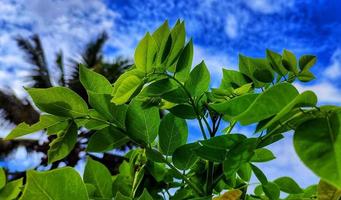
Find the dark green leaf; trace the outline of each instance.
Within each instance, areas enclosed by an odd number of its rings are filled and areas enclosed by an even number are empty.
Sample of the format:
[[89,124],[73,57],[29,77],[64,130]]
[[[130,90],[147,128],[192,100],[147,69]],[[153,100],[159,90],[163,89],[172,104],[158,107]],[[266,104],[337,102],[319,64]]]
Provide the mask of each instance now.
[[309,71],[302,71],[298,73],[298,76],[297,76],[300,81],[304,82],[308,82],[315,79],[316,77]]
[[303,193],[303,191],[300,187],[292,178],[288,177],[280,177],[273,181],[275,184],[279,186],[280,190],[286,193],[291,194],[296,194]]
[[88,157],[84,172],[84,176],[83,178],[85,183],[91,184],[95,186],[96,190],[94,194],[94,197],[99,198],[108,198],[108,199],[112,197],[112,185],[111,174],[107,168],[104,165],[97,161],[92,160],[90,157]]
[[186,38],[185,31],[185,26],[184,22],[178,22],[171,31],[171,50],[167,58],[167,61],[166,66],[168,67],[174,64],[180,53],[183,48],[185,41],[185,36]]
[[153,97],[158,97],[179,87],[178,86],[173,80],[172,80],[168,78],[163,78],[165,79],[158,80],[154,82],[147,86],[146,87],[141,93],[144,95],[150,96]]
[[299,67],[301,70],[302,71],[308,71],[312,66],[316,64],[316,56],[310,55],[304,55],[300,57],[299,62]]
[[147,189],[144,189],[142,194],[141,195],[138,199],[139,200],[153,200],[153,198],[149,193]]
[[255,150],[255,154],[253,156],[251,160],[251,162],[266,162],[272,160],[276,158],[270,150],[264,148],[260,148]]
[[194,119],[196,118],[196,114],[191,105],[187,104],[179,104],[169,109],[168,110],[174,115],[180,118],[187,119]]
[[237,172],[240,178],[247,182],[249,182],[252,174],[252,170],[250,165],[249,163],[246,163],[242,164]]
[[179,81],[183,81],[183,82],[187,80],[190,73],[193,57],[193,44],[192,40],[190,40],[181,53],[178,61],[176,65],[175,76],[175,78],[179,80]]
[[199,148],[201,146],[197,143],[190,143],[179,147],[174,151],[172,158],[172,160],[174,164],[178,169],[183,170],[189,169],[197,161],[198,157],[196,156],[195,149]]
[[269,60],[270,65],[272,68],[274,70],[279,74],[282,76],[286,75],[288,71],[286,69],[283,65],[282,62],[282,56],[279,54],[268,49],[266,51],[266,55],[268,62]]
[[233,88],[237,88],[242,86],[246,84],[251,82],[249,78],[245,75],[240,72],[233,70],[231,70],[223,69],[223,78],[221,83],[220,88],[222,88],[226,89],[231,87]]
[[283,52],[282,59],[282,63],[283,65],[287,70],[292,72],[296,74],[298,73],[297,64],[297,60],[295,55],[291,52],[287,50],[284,50]]
[[159,131],[159,143],[161,151],[166,155],[172,155],[176,148],[177,148],[182,145],[186,144],[187,140],[188,132],[187,124],[185,120],[174,116],[173,114],[169,113],[162,120],[160,124]]
[[155,107],[146,108],[146,109],[142,108],[141,102],[136,101],[132,101],[129,105],[126,116],[126,123],[127,135],[133,139],[144,144],[152,143],[155,139],[158,133],[159,126],[160,122],[159,110]]
[[280,196],[280,190],[278,186],[275,183],[269,182],[265,184],[262,184],[262,186],[263,190],[267,197],[269,197],[269,199],[274,200],[278,200]]
[[74,122],[70,122],[68,128],[64,131],[57,135],[57,138],[52,141],[49,145],[50,147],[48,151],[48,163],[51,163],[62,159],[66,157],[71,151],[74,147],[77,141],[77,133],[78,129],[76,124]]
[[180,88],[173,90],[162,95],[162,98],[170,102],[177,103],[187,103],[189,101],[189,97],[188,96],[183,89],[184,88]]
[[252,164],[251,165],[252,170],[259,181],[264,185],[268,183],[268,181],[264,173],[256,166]]
[[27,180],[23,194],[20,199],[23,200],[30,200],[34,199],[41,200],[45,199],[62,200],[89,200],[85,185],[77,171],[70,167],[66,167],[53,170],[46,172],[38,172],[31,170],[27,172]]
[[41,111],[51,114],[59,116],[72,117],[77,117],[87,115],[88,109],[86,102],[77,94],[69,88],[61,87],[52,87],[44,89],[40,88],[31,88],[27,90],[35,104]]

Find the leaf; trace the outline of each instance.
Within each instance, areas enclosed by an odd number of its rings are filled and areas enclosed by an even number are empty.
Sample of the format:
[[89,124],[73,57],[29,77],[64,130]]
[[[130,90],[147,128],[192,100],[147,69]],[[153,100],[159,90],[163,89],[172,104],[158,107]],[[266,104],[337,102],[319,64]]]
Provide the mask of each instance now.
[[158,151],[154,149],[150,148],[146,148],[146,154],[147,158],[154,162],[162,163],[165,162],[164,156]]
[[86,188],[88,193],[88,195],[90,198],[94,197],[94,194],[96,190],[96,187],[95,186],[91,184],[85,183]]
[[94,194],[94,197],[99,198],[111,198],[112,196],[112,185],[111,174],[107,168],[102,164],[99,162],[93,160],[89,157],[88,156],[87,161],[87,162],[85,166],[84,174],[83,178],[85,183],[88,183],[93,185],[97,188]]
[[189,101],[189,97],[188,96],[183,89],[184,88],[180,88],[173,90],[162,95],[162,98],[170,102],[175,103],[187,103]]
[[149,193],[147,189],[144,189],[142,194],[141,195],[138,199],[139,200],[153,200],[153,198]]
[[178,169],[183,170],[189,169],[190,167],[194,165],[198,158],[196,155],[195,150],[196,149],[200,147],[201,146],[197,143],[188,143],[190,144],[186,144],[179,147],[174,151],[172,158],[173,163]]
[[0,189],[2,189],[6,184],[6,175],[4,170],[2,169],[4,168],[0,168]]
[[169,113],[161,120],[161,121],[159,129],[159,145],[162,152],[166,155],[172,155],[176,148],[177,148],[182,145],[186,144],[187,140],[188,132],[187,124],[185,120],[174,116],[173,114]]
[[171,50],[167,58],[166,65],[168,67],[174,64],[180,53],[183,48],[185,41],[185,36],[186,38],[185,31],[185,26],[184,22],[177,22],[173,29],[171,31]]
[[280,190],[286,193],[291,194],[296,194],[303,193],[303,191],[300,187],[292,178],[288,177],[280,177],[273,181],[275,184],[279,186]]
[[223,69],[223,78],[221,83],[220,88],[224,88],[226,89],[231,87],[233,88],[237,88],[242,86],[251,82],[251,81],[247,76],[242,73],[238,71],[232,70]]
[[299,67],[301,70],[302,71],[308,71],[312,66],[316,64],[317,59],[316,56],[312,55],[304,55],[300,57],[299,62]]
[[297,64],[296,56],[291,52],[287,50],[284,49],[282,57],[282,63],[283,65],[287,70],[292,72],[296,74],[298,73]]
[[204,140],[200,141],[201,144],[208,147],[223,150],[228,150],[232,149],[241,143],[245,141],[246,137],[244,135],[238,134],[230,134],[226,135],[222,135],[213,137],[207,140]]
[[17,198],[21,191],[21,187],[23,186],[23,178],[19,178],[21,179],[14,180],[8,183],[5,187],[0,190],[0,199],[3,200],[12,200]]
[[341,197],[341,190],[336,188],[333,186],[322,180],[321,179],[318,185],[317,192],[318,200],[339,200]]
[[298,76],[298,79],[302,82],[308,82],[315,79],[316,78],[313,73],[312,73],[309,71],[301,71],[300,73],[299,71],[297,78]]
[[276,158],[270,150],[264,148],[260,148],[255,150],[255,154],[253,156],[251,160],[251,162],[266,162],[272,160]]
[[168,78],[163,78],[165,79],[158,80],[145,87],[143,91],[141,92],[144,96],[145,95],[153,97],[157,97],[161,96],[166,93],[178,88],[178,85],[172,80]]
[[341,188],[341,131],[340,127],[341,121],[341,111],[339,110],[337,111],[333,111],[325,117],[319,117],[308,120],[304,122],[297,127],[295,131],[294,138],[294,145],[296,152],[305,165],[313,171],[317,175],[323,179],[327,182],[333,185],[338,188]]
[[126,123],[125,121],[127,131],[127,135],[134,140],[141,142],[144,144],[149,144],[153,142],[157,136],[160,122],[159,110],[155,107],[146,108],[142,108],[141,102],[139,102],[135,100],[130,103],[127,111],[126,118]]
[[128,107],[127,105],[116,105],[109,100],[111,100],[111,96],[107,94],[101,94],[90,92],[88,91],[89,100],[89,104],[99,113],[106,119],[114,123],[119,127],[124,128],[125,126],[125,118]]
[[156,63],[158,67],[164,62],[168,55],[171,49],[171,42],[170,30],[167,19],[152,35],[159,49],[157,55]]
[[111,94],[113,89],[109,81],[102,75],[91,70],[84,66],[85,65],[80,64],[79,67],[79,77],[80,81],[86,90],[89,91],[102,94]]
[[23,194],[20,200],[33,200],[31,199],[40,200],[52,199],[55,200],[88,200],[87,190],[79,174],[75,170],[70,167],[66,167],[44,172],[39,172],[31,170],[27,172],[27,180]]
[[312,107],[316,105],[317,103],[317,96],[311,91],[306,91],[297,96],[289,103],[279,112],[269,121],[258,130],[256,131],[259,132],[260,132],[264,130],[272,125],[276,122],[278,121],[287,114],[294,108],[299,107]]
[[267,178],[263,172],[256,166],[252,164],[251,163],[251,168],[257,178],[262,184],[263,185],[267,184],[268,182]]
[[151,72],[154,67],[155,67],[155,63],[157,54],[158,48],[157,44],[153,37],[148,33],[144,36],[144,37],[139,43],[135,51],[134,58],[136,68],[146,73]]
[[246,125],[261,121],[262,120],[272,116],[278,113],[298,95],[298,92],[295,87],[288,83],[282,83],[274,86],[268,89],[259,95],[247,109],[242,113],[233,119],[240,121],[241,125]]
[[197,156],[201,157],[203,159],[215,162],[223,162],[225,159],[227,152],[228,151],[220,149],[214,148],[213,148],[206,146],[200,146],[194,150]]
[[208,70],[203,60],[202,62],[195,67],[194,68],[191,72],[189,78],[185,83],[185,88],[189,91],[192,96],[199,96],[203,93],[207,91],[210,83],[210,75]]
[[265,184],[262,184],[262,186],[263,190],[267,197],[269,197],[269,199],[274,200],[278,200],[280,196],[280,190],[278,186],[275,183],[269,182]]
[[112,126],[110,126],[96,132],[90,137],[86,151],[89,152],[103,152],[112,150],[116,148],[118,148],[125,144],[129,141],[129,139],[123,132],[116,128]]
[[192,106],[188,104],[179,104],[169,109],[168,110],[174,115],[180,118],[187,119],[195,119],[197,115],[196,115],[195,111],[194,111]]
[[181,53],[178,61],[176,65],[175,76],[176,79],[183,82],[187,80],[190,73],[193,57],[193,44],[192,39],[191,39],[184,48]]
[[117,90],[115,90],[115,84],[114,86],[112,102],[118,105],[120,105],[126,103],[140,86],[141,86],[142,80],[137,76],[133,75],[129,75],[123,79],[117,87]]
[[237,189],[233,189],[233,190],[228,191],[223,194],[223,195],[216,197],[215,197],[211,200],[240,200],[241,197],[243,193],[242,191]]
[[282,61],[282,56],[279,54],[268,49],[266,51],[266,56],[269,63],[272,68],[273,69],[279,74],[282,76],[286,75],[288,73],[287,69],[283,66]]
[[240,178],[245,181],[248,182],[250,181],[252,173],[252,171],[251,167],[249,163],[245,163],[243,164],[242,164],[237,172]]
[[253,73],[253,75],[258,81],[266,83],[271,83],[273,81],[274,77],[273,72],[268,69],[255,69]]
[[56,161],[60,160],[64,158],[71,152],[75,145],[77,141],[77,133],[78,129],[76,124],[74,122],[70,122],[70,123],[67,129],[58,135],[57,138],[52,141],[49,145],[50,147],[48,151],[48,163],[52,163]]
[[127,196],[125,196],[119,192],[118,191],[114,199],[117,200],[115,199],[120,200],[131,200],[133,199]]
[[88,111],[88,108],[86,103],[80,96],[70,89],[63,87],[52,87],[44,89],[40,88],[34,88],[26,89],[30,95],[36,106],[42,111],[51,114],[59,116],[70,117],[78,117],[86,115]]

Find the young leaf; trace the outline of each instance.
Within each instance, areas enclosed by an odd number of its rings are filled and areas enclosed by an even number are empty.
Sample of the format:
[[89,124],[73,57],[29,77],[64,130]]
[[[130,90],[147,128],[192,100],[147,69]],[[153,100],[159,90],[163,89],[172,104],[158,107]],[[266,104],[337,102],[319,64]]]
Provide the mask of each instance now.
[[28,134],[32,133],[54,126],[63,122],[66,121],[66,118],[50,115],[41,115],[40,118],[39,122],[35,123],[37,124],[29,125],[25,123],[26,122],[21,123],[17,126],[6,136],[6,140],[8,140],[23,136]]
[[251,82],[251,80],[245,75],[238,71],[232,70],[223,69],[223,78],[221,83],[220,88],[222,88],[226,89],[231,87],[233,88],[237,88],[242,86]]
[[159,131],[159,143],[161,151],[166,155],[172,155],[176,148],[177,148],[182,145],[186,144],[187,140],[188,132],[187,124],[185,120],[174,116],[173,114],[169,113],[162,119],[160,124]]
[[337,111],[333,111],[325,117],[319,117],[308,120],[304,122],[297,127],[295,131],[294,138],[294,145],[296,152],[305,165],[307,165],[313,172],[326,181],[336,187],[341,188],[341,135],[340,137],[341,131],[340,125],[341,123],[341,111],[339,110]]
[[25,188],[22,195],[20,199],[23,200],[30,200],[34,199],[39,200],[47,199],[64,200],[69,200],[73,199],[82,200],[88,200],[87,190],[79,174],[73,168],[69,167],[65,167],[45,172],[38,172],[31,170],[27,172],[27,178]]
[[2,169],[4,168],[0,168],[0,191],[6,184],[6,175],[4,170]]
[[251,162],[265,162],[275,159],[275,157],[271,151],[267,149],[263,148],[260,148],[255,150],[255,154],[253,156],[251,160]]
[[112,185],[111,174],[107,168],[102,164],[99,162],[93,160],[89,157],[88,156],[87,161],[84,173],[84,182],[87,183],[94,185],[96,188],[94,195],[95,198],[108,198],[108,199],[112,197]]
[[51,114],[59,116],[70,117],[77,117],[86,115],[88,111],[88,108],[86,103],[80,96],[70,89],[65,87],[53,87],[44,89],[40,88],[31,88],[27,90],[35,104],[41,111]]
[[139,200],[153,200],[153,198],[149,193],[147,189],[144,189],[142,194],[141,195],[138,199]]
[[192,96],[199,96],[203,93],[207,91],[210,83],[210,75],[208,70],[203,60],[202,62],[195,67],[191,72],[189,78],[185,83],[185,86]]
[[316,56],[310,55],[302,55],[304,56],[300,57],[299,62],[299,67],[301,70],[302,71],[308,71],[312,66],[316,64]]
[[267,48],[266,53],[267,61],[268,59],[270,65],[276,72],[282,76],[286,75],[288,73],[287,69],[283,66],[282,61],[282,56],[279,54],[268,49]]
[[49,144],[50,148],[48,151],[48,163],[51,163],[62,159],[68,155],[74,147],[77,141],[77,133],[78,129],[76,124],[74,122],[70,122],[69,126],[68,127],[65,131],[60,133],[56,139],[55,139]]
[[300,81],[304,82],[308,82],[315,79],[316,77],[309,71],[302,71],[298,73],[298,76],[297,76]]
[[278,200],[280,196],[280,190],[278,186],[275,183],[269,182],[265,184],[262,184],[262,186],[263,190],[267,197],[269,197],[269,199],[274,200]]
[[168,55],[170,51],[172,40],[171,42],[170,30],[167,19],[152,35],[157,45],[159,50],[158,51],[156,60],[156,64],[158,67],[164,62]]
[[283,52],[282,59],[282,63],[283,65],[287,70],[292,72],[296,74],[298,73],[297,64],[297,60],[295,55],[291,52],[287,50],[284,50]]
[[171,31],[171,50],[167,58],[166,67],[172,66],[174,64],[178,57],[180,53],[183,48],[185,41],[185,36],[186,38],[185,31],[185,26],[184,22],[177,22],[173,29]]
[[19,178],[21,179],[14,180],[8,183],[4,188],[0,190],[0,199],[3,200],[10,200],[17,199],[17,198],[21,191],[21,187],[23,186],[23,178]]
[[110,126],[109,126],[94,133],[90,138],[88,142],[88,145],[86,150],[89,152],[102,152],[109,151],[113,149],[118,148],[125,144],[129,141],[129,138],[117,128]]
[[159,110],[155,107],[146,108],[146,109],[142,108],[141,102],[139,102],[135,100],[130,103],[127,111],[125,125],[126,123],[127,135],[131,138],[139,142],[141,142],[144,144],[148,144],[153,142],[157,136],[160,122]]
[[299,94],[295,87],[288,83],[282,83],[274,86],[265,91],[258,96],[253,102],[244,112],[234,118],[237,120],[243,125],[246,125],[261,121],[276,114],[280,111],[295,98]]
[[120,105],[126,103],[140,86],[141,86],[142,82],[142,81],[138,76],[132,75],[128,75],[130,76],[125,76],[125,77],[118,85],[116,90],[115,86],[116,88],[116,85],[114,85],[112,102],[118,105]]
[[144,37],[139,43],[135,51],[134,58],[136,68],[146,73],[150,72],[155,67],[155,63],[157,54],[158,48],[157,44],[153,37],[148,33],[144,36]]
[[103,76],[91,70],[84,66],[85,65],[80,64],[79,67],[79,77],[80,81],[84,87],[87,91],[91,91],[96,93],[105,94],[111,94],[113,89],[109,81]]
[[198,157],[196,156],[195,149],[199,148],[201,146],[197,143],[190,143],[179,147],[174,151],[172,158],[172,160],[174,164],[178,169],[183,170],[189,169],[197,161]]
[[300,187],[292,178],[288,177],[280,177],[273,181],[275,184],[279,186],[280,190],[286,193],[291,194],[296,194],[303,193],[303,191]]
[[193,44],[192,39],[191,39],[182,51],[180,55],[179,59],[176,65],[175,76],[176,79],[183,82],[187,80],[190,73],[193,57]]

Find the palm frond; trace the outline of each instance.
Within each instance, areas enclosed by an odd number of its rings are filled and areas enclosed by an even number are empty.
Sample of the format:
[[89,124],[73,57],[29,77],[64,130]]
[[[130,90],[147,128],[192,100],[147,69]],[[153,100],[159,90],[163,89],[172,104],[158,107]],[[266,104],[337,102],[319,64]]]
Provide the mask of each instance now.
[[55,61],[58,68],[60,72],[59,83],[60,85],[65,86],[66,86],[65,77],[64,63],[63,60],[64,62],[63,56],[63,52],[61,51],[59,51],[56,56],[56,60]]

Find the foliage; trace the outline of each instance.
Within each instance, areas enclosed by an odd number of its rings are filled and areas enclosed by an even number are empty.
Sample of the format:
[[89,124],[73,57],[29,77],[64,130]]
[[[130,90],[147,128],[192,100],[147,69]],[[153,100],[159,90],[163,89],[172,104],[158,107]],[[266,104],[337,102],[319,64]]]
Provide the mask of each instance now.
[[[97,132],[90,137],[87,152],[101,152],[108,151],[122,144],[121,140],[134,142],[138,147],[126,153],[125,160],[119,167],[119,173],[112,175],[104,165],[88,157],[82,182],[78,174],[72,169],[67,167],[45,172],[28,171],[25,185],[20,199],[144,199],[215,199],[219,200],[230,199],[263,199],[278,200],[281,192],[288,194],[284,199],[321,199],[340,199],[341,179],[340,136],[341,108],[334,106],[317,107],[317,96],[311,91],[299,93],[292,83],[296,81],[306,82],[315,78],[309,70],[317,60],[309,54],[298,58],[291,52],[285,49],[282,55],[268,49],[265,58],[254,58],[239,55],[239,71],[223,69],[223,77],[220,87],[210,89],[210,74],[204,60],[192,69],[193,47],[192,39],[185,45],[185,29],[184,22],[178,21],[172,29],[165,23],[152,34],[147,33],[137,46],[134,57],[136,63],[111,86],[103,76],[81,66],[80,79],[87,92],[91,108],[73,91],[63,87],[56,87],[44,89],[27,89],[37,107],[44,113],[38,123],[32,126],[21,124],[8,135],[6,139],[12,139],[32,132],[37,129],[47,128],[50,135],[56,135],[50,146],[49,161],[53,162],[62,159],[71,151],[77,138],[77,129],[84,128]],[[265,147],[283,138],[287,131],[294,131],[294,144],[297,154],[308,167],[321,178],[321,184],[302,189],[291,177],[281,177],[275,180],[269,180],[257,164],[275,159],[273,153]],[[189,119],[196,119],[202,136],[200,140],[188,143],[188,130],[187,123]],[[232,132],[237,122],[243,125],[257,124],[254,137]],[[259,181],[253,193],[246,192],[253,173]],[[0,196],[9,184],[1,180],[4,186],[0,191]]]

